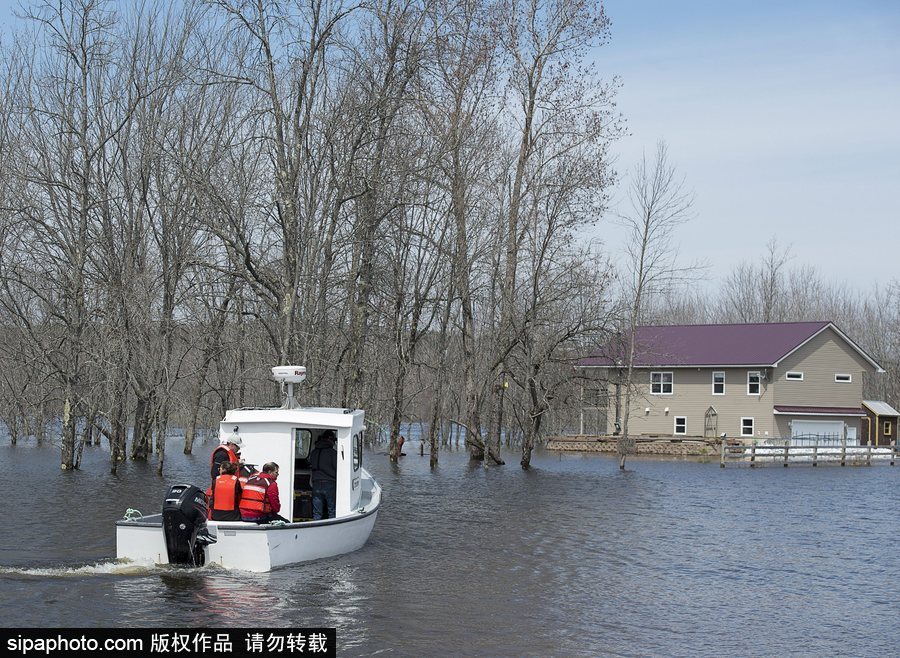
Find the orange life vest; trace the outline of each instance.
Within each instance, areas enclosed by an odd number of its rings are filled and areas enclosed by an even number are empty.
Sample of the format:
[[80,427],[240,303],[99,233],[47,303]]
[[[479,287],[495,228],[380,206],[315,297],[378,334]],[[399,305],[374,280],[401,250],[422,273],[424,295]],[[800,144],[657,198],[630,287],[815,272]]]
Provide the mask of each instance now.
[[229,461],[236,464],[239,463],[240,460],[237,454],[227,447],[227,444],[223,444],[216,447],[212,452],[210,458],[210,469],[212,469],[214,462],[214,458],[216,454],[219,450],[225,450],[227,454]]
[[274,481],[267,474],[259,472],[254,474],[248,479],[247,483],[243,488],[240,503],[240,509],[241,515],[250,518],[258,518],[272,514],[272,508],[267,496],[268,489]]
[[234,475],[224,474],[217,477],[213,490],[212,505],[212,511],[234,511],[237,505],[236,498],[237,491],[239,490],[239,479]]

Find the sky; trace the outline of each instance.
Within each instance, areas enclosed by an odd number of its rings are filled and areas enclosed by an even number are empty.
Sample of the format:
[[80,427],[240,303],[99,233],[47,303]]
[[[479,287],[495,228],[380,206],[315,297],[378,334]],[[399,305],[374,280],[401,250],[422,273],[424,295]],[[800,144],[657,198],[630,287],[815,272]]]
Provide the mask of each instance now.
[[[844,283],[861,292],[900,279],[900,20],[900,1],[764,0],[604,0],[605,9],[612,22],[610,42],[596,51],[596,64],[603,77],[620,76],[618,107],[626,119],[629,135],[615,144],[616,169],[625,176],[644,153],[653,157],[658,139],[666,141],[670,159],[694,194],[693,219],[678,230],[679,255],[684,263],[699,259],[708,262],[707,285],[715,288],[735,264],[761,259],[773,237],[793,255],[789,266],[814,265],[828,282]],[[622,233],[603,220],[595,230],[613,252],[622,243]],[[614,200],[623,207],[624,180]]]

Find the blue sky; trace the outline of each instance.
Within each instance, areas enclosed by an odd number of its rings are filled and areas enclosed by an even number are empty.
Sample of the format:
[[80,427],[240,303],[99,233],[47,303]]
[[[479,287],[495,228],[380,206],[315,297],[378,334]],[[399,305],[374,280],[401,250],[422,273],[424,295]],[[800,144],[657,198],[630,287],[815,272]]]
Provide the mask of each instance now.
[[[710,262],[710,286],[738,262],[761,257],[770,238],[791,247],[792,265],[814,264],[828,281],[844,281],[860,290],[900,278],[900,18],[900,2],[805,0],[707,1],[607,0],[604,7],[612,22],[612,42],[597,51],[597,64],[604,76],[619,75],[623,83],[617,100],[631,134],[616,145],[618,171],[626,174],[644,150],[651,156],[659,139],[668,143],[670,157],[695,194],[694,219],[679,231],[680,252],[685,261],[697,258]],[[613,251],[621,238],[605,221],[596,230]]]

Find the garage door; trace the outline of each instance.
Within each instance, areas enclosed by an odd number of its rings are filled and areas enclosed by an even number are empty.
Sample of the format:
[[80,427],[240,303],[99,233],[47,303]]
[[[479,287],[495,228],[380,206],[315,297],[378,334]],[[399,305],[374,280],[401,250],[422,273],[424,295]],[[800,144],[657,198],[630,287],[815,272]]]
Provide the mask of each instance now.
[[814,441],[817,439],[821,441],[829,440],[838,442],[843,438],[844,421],[818,420],[795,420],[792,421],[792,438],[794,443],[801,443],[805,440]]

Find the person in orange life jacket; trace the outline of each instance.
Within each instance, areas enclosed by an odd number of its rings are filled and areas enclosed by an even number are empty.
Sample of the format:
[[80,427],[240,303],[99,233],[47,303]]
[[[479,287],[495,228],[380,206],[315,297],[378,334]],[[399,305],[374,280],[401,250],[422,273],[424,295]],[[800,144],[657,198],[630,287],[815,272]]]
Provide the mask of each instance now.
[[238,469],[236,473],[242,486],[246,485],[250,477],[257,472],[256,466],[245,464],[242,459],[238,466]]
[[221,466],[221,473],[215,481],[210,502],[210,519],[216,521],[241,521],[241,516],[239,506],[242,494],[242,486],[237,474],[238,470],[237,464],[230,462],[223,462]]
[[288,520],[278,515],[281,507],[278,488],[276,481],[279,473],[279,466],[272,461],[263,466],[262,471],[251,476],[244,487],[240,503],[241,520],[259,523],[267,523],[277,520],[288,522]]
[[223,462],[229,462],[241,465],[240,452],[242,445],[242,440],[238,433],[238,429],[236,426],[231,435],[215,448],[211,456],[210,467],[211,480],[213,484],[220,473],[220,467]]
[[326,430],[317,440],[314,448],[310,455],[313,507],[313,520],[335,518],[336,482],[336,472],[337,454],[335,448],[336,433],[332,430]]

